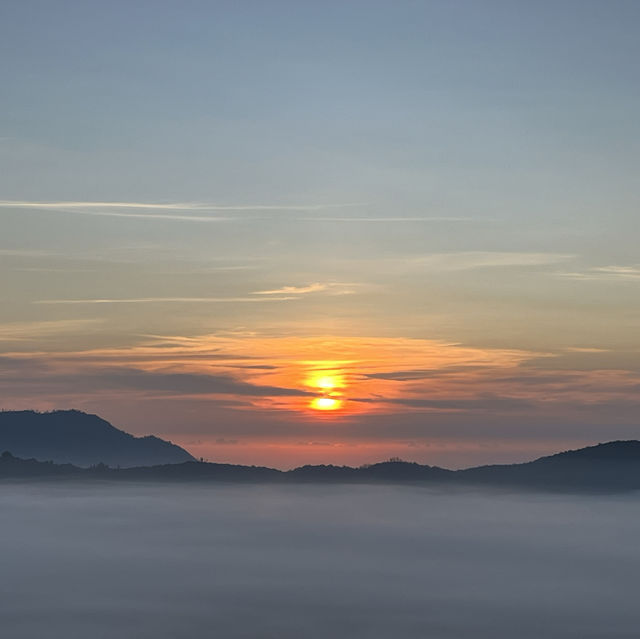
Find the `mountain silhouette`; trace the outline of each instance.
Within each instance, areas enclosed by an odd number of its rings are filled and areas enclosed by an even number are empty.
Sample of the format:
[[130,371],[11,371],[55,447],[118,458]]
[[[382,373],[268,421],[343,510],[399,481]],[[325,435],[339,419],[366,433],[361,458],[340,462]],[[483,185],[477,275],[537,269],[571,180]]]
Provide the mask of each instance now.
[[335,482],[356,481],[436,481],[449,478],[454,471],[431,466],[397,460],[390,461],[367,465],[356,468],[345,466],[321,465],[306,465],[287,472],[288,477],[300,481],[331,481]]
[[396,459],[358,467],[326,465],[307,465],[287,471],[258,466],[198,462],[184,449],[154,436],[136,437],[114,427],[100,417],[75,410],[41,413],[30,411],[0,411],[0,450],[7,451],[0,458],[0,477],[51,477],[157,481],[231,481],[309,483],[354,483],[373,482],[432,483],[555,490],[621,490],[640,489],[640,440],[614,441],[580,449],[565,451],[524,463],[479,466],[456,471]]
[[51,461],[61,464],[69,463],[78,466],[87,466],[103,463],[110,466],[133,467],[186,462],[194,459],[188,452],[176,445],[154,436],[137,437],[116,428],[98,416],[75,410],[42,413],[31,411],[0,411],[0,451],[7,450],[17,457],[32,458],[42,461]]
[[526,486],[549,489],[559,486],[565,488],[598,490],[636,489],[640,488],[640,441],[634,440],[610,442],[575,450],[566,451],[525,463],[506,465],[489,465],[456,471],[457,479],[467,483],[518,486]]
[[457,471],[396,460],[355,468],[346,466],[320,465],[309,465],[286,471],[263,467],[188,461],[180,463],[128,468],[112,468],[102,462],[85,469],[69,464],[57,464],[29,459],[21,459],[6,451],[0,457],[0,479],[52,479],[142,481],[179,481],[313,483],[408,483],[416,485],[434,485],[563,491],[610,492],[640,489],[640,440],[610,442],[577,450],[567,451],[521,464],[481,466]]

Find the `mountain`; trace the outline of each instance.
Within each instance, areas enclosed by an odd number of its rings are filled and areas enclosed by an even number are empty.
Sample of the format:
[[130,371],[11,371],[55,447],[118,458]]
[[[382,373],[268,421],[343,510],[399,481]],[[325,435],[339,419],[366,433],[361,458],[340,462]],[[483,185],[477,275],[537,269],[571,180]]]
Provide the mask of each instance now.
[[567,451],[537,459],[526,463],[506,465],[491,465],[456,471],[456,480],[472,484],[487,484],[552,489],[558,487],[574,489],[603,490],[640,489],[640,441],[632,440],[604,443],[576,450]]
[[607,491],[640,489],[640,440],[614,441],[580,449],[566,451],[524,463],[480,466],[456,471],[394,459],[385,462],[357,467],[322,465],[309,465],[285,471],[262,467],[198,462],[185,450],[171,443],[153,436],[135,437],[114,427],[97,416],[73,410],[42,413],[31,411],[0,411],[0,450],[10,451],[0,456],[0,477],[65,477],[155,481],[204,481],[316,483],[352,483],[375,482],[430,483],[552,490],[598,490]]
[[43,462],[33,459],[22,459],[15,457],[9,452],[5,451],[0,456],[0,478],[20,479],[23,478],[52,478],[57,477],[70,478],[74,476],[79,476],[84,470],[70,464],[55,464],[51,461]]
[[137,437],[116,428],[100,417],[75,410],[42,413],[31,411],[0,411],[0,451],[7,450],[17,457],[32,458],[38,460],[73,464],[77,466],[87,466],[103,463],[110,466],[128,467],[178,463],[195,460],[188,452],[176,445],[154,436]]
[[102,467],[89,469],[93,475],[103,478],[122,479],[140,481],[206,481],[231,482],[264,482],[281,481],[285,475],[282,471],[266,467],[202,462],[193,461],[179,464],[171,464],[141,468],[111,469]]
[[0,456],[0,479],[52,479],[56,478],[90,480],[159,481],[207,481],[230,482],[257,482],[280,481],[286,476],[286,472],[265,467],[210,463],[191,461],[150,466],[125,467],[115,468],[102,463],[83,468],[70,464],[56,464],[50,461],[45,462],[34,459],[24,459],[14,456],[10,451],[4,451]]
[[611,442],[577,450],[567,451],[521,464],[484,466],[455,471],[415,463],[392,460],[357,468],[327,465],[307,466],[285,471],[263,467],[188,461],[179,463],[115,469],[102,464],[83,469],[70,464],[63,465],[29,459],[21,459],[5,451],[0,457],[0,478],[69,479],[85,480],[154,481],[179,481],[312,483],[402,483],[472,487],[484,487],[559,491],[610,492],[640,489],[640,442],[634,440]]
[[395,461],[388,461],[354,468],[346,466],[320,465],[308,465],[291,470],[286,473],[289,479],[308,482],[318,481],[333,482],[349,482],[376,481],[407,482],[438,481],[448,479],[453,475],[454,471],[426,465],[421,465],[413,462]]

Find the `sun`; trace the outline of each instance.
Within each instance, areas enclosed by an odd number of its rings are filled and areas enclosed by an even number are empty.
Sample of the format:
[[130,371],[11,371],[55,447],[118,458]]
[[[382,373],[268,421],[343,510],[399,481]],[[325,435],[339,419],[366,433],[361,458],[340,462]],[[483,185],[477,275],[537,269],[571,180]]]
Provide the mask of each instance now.
[[314,372],[309,375],[306,380],[306,385],[327,393],[337,389],[343,388],[344,384],[344,375],[334,371],[328,372],[326,371]]
[[330,390],[334,388],[339,384],[336,378],[332,376],[327,375],[323,376],[314,379],[314,385],[319,388],[327,390]]
[[322,397],[318,397],[313,399],[309,406],[315,410],[328,411],[336,410],[340,408],[342,404],[341,400],[331,397],[324,396]]
[[344,376],[341,372],[332,370],[329,371],[326,369],[313,371],[306,381],[306,384],[317,391],[319,396],[312,399],[309,403],[309,407],[316,411],[335,411],[343,407],[344,401],[342,398],[342,392],[344,388]]

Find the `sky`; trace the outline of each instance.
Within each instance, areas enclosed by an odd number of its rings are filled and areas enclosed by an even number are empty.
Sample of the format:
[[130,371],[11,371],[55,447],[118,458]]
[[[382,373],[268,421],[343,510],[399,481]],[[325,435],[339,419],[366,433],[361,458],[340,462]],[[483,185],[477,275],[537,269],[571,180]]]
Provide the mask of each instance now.
[[2,2],[0,14],[0,409],[78,409],[98,414],[132,434],[158,434],[211,461],[265,464],[286,468],[305,463],[359,464],[394,457],[453,467],[522,459],[602,441],[640,437],[638,182],[640,163],[639,3],[624,0],[531,2],[470,1],[184,2]]

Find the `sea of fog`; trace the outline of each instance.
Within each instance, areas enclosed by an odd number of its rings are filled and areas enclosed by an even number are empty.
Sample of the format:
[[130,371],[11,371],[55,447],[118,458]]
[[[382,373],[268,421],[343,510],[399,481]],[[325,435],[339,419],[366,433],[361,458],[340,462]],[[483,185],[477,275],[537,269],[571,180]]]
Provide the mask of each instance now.
[[11,484],[0,484],[0,633],[9,639],[86,639],[297,638],[543,639],[637,638],[640,626],[640,495],[586,496],[475,492],[396,486],[279,486]]

